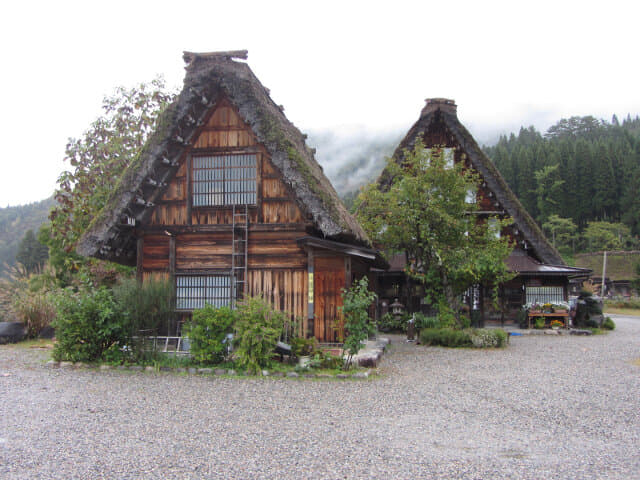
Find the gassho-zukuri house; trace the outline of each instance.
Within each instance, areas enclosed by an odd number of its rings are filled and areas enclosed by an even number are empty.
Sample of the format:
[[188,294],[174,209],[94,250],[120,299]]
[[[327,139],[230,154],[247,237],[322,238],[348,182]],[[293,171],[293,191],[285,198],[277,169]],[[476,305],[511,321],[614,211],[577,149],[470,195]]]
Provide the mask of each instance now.
[[[427,100],[418,120],[411,128],[394,152],[393,159],[399,163],[403,161],[405,151],[412,151],[419,138],[426,148],[442,149],[445,158],[455,162],[464,162],[464,167],[472,169],[480,175],[481,183],[474,201],[479,204],[475,214],[486,220],[492,217],[512,219],[512,224],[498,234],[510,236],[515,248],[506,261],[509,270],[517,274],[512,280],[499,287],[499,309],[493,309],[488,287],[479,285],[469,291],[466,300],[470,308],[482,310],[486,321],[513,321],[525,303],[556,303],[568,300],[569,279],[589,276],[590,270],[567,266],[556,249],[551,245],[539,227],[512,192],[499,172],[457,117],[457,106],[453,100],[437,98]],[[405,264],[405,255],[395,255],[389,259],[391,269],[380,274],[378,280],[378,292],[383,314],[396,298],[407,307],[408,311],[428,310],[428,306],[423,305],[424,293],[421,286],[414,283],[404,274]]]
[[348,288],[353,280],[368,274],[375,281],[371,267],[386,268],[387,264],[373,248],[365,232],[345,208],[314,156],[314,151],[305,144],[305,137],[287,118],[245,62],[247,51],[199,53],[185,52],[186,72],[183,90],[158,120],[158,127],[138,157],[127,167],[102,212],[95,218],[77,246],[78,253],[136,267],[139,281],[155,276],[170,278],[175,282],[177,306],[181,319],[169,329],[178,329],[180,321],[207,302],[215,306],[232,305],[244,295],[263,295],[270,303],[299,320],[300,334],[326,342],[338,341],[342,288]]

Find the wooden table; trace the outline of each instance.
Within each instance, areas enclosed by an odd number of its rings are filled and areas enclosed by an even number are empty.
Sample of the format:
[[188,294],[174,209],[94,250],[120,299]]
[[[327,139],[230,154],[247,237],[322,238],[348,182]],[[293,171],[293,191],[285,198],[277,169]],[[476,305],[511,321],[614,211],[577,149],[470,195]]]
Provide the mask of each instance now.
[[565,328],[567,325],[567,321],[569,316],[569,312],[555,312],[551,313],[535,312],[528,312],[528,328],[531,328],[531,318],[545,317],[545,321],[549,316],[551,320],[552,319],[557,318],[563,321]]

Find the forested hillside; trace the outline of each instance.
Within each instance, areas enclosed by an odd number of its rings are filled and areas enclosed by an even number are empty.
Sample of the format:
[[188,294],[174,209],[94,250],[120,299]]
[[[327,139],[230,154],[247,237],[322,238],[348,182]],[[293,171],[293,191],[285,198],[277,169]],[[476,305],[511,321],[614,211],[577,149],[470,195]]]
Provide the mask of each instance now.
[[13,265],[20,242],[28,230],[32,230],[37,233],[40,225],[46,221],[50,209],[54,203],[53,196],[44,200],[25,205],[0,208],[0,276],[2,275],[3,267],[5,263]]
[[633,119],[629,117],[620,123],[615,116],[610,123],[587,116],[561,120],[543,135],[534,128],[522,128],[517,136],[513,134],[501,137],[496,145],[485,149],[510,186],[529,212],[542,224],[553,214],[570,219],[581,229],[593,221],[624,222],[636,236],[640,231],[640,118]]

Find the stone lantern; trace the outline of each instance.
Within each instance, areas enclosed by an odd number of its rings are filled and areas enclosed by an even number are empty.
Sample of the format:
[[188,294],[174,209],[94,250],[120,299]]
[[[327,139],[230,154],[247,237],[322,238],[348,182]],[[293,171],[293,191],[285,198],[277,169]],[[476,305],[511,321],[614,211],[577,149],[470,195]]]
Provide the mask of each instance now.
[[390,306],[392,314],[395,318],[398,322],[404,313],[404,305],[399,302],[397,297],[395,298],[393,303]]

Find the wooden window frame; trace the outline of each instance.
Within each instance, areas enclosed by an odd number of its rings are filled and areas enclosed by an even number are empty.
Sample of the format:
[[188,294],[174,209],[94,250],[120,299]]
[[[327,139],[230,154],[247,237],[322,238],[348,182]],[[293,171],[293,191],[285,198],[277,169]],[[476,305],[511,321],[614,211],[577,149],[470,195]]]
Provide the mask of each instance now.
[[[176,311],[192,311],[195,309],[202,308],[208,303],[217,308],[224,306],[229,306],[233,303],[231,301],[233,278],[229,271],[213,271],[205,273],[176,273],[174,282],[176,297]],[[191,295],[180,297],[180,288],[189,289],[193,292],[202,291],[203,295]],[[225,296],[211,296],[207,294],[217,289],[226,290]],[[217,282],[213,279],[226,279],[226,282]],[[185,279],[191,279],[191,284],[184,284]]]
[[[260,197],[261,153],[253,151],[200,151],[189,154],[188,161],[189,207],[199,209],[214,209],[227,208],[240,205],[247,205],[251,208],[257,208],[260,204]],[[226,174],[233,169],[250,168],[245,166],[231,167],[224,165],[221,167],[200,168],[195,166],[197,159],[209,157],[239,157],[241,156],[253,156],[255,159],[255,177],[242,179],[229,179]],[[226,191],[227,182],[232,181],[253,181],[254,190],[246,191]],[[208,182],[218,182],[222,184],[223,190],[220,192],[196,192],[196,184],[205,184]],[[222,179],[216,179],[200,180],[195,173],[196,170],[218,170],[222,171]],[[194,201],[196,195],[221,195],[223,199],[222,203],[209,203],[196,205]],[[227,202],[226,195],[241,195],[243,194],[254,195],[253,203],[237,203]]]

